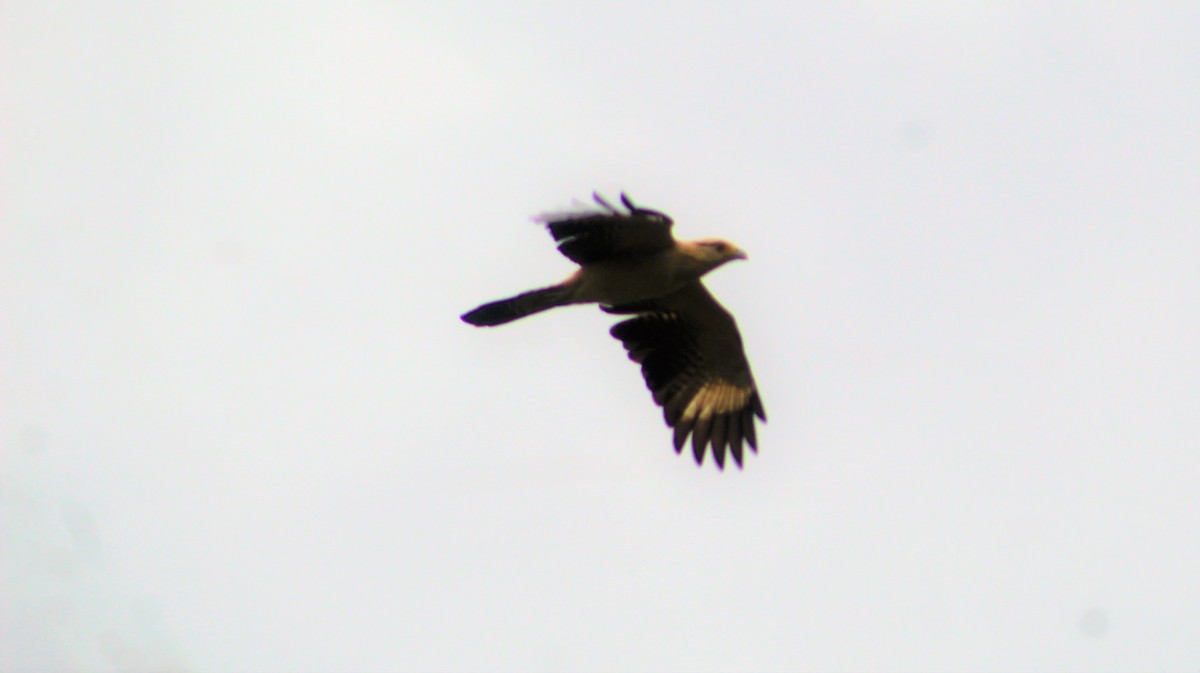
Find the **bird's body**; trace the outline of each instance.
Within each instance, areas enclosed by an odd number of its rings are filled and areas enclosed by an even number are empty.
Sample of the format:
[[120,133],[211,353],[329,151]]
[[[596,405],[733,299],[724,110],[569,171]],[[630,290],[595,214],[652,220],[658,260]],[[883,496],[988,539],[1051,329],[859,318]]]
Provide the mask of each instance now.
[[669,294],[700,278],[699,270],[684,268],[679,257],[673,248],[633,259],[616,259],[594,262],[579,270],[566,282],[574,288],[572,295],[573,303],[602,303],[608,305],[619,305],[651,299]]
[[675,449],[679,451],[690,433],[697,463],[702,462],[705,447],[711,444],[717,464],[723,467],[726,447],[741,467],[743,439],[755,449],[754,415],[766,420],[733,317],[701,285],[701,276],[729,261],[747,258],[739,248],[722,240],[675,241],[669,232],[673,221],[662,213],[637,207],[622,193],[626,215],[597,195],[593,197],[605,210],[556,215],[543,218],[562,253],[580,265],[580,269],[562,283],[483,305],[463,315],[463,320],[476,326],[495,326],[562,305],[598,302],[606,312],[637,315],[614,326],[611,334],[625,344],[631,359],[641,364],[646,382],[675,432]]

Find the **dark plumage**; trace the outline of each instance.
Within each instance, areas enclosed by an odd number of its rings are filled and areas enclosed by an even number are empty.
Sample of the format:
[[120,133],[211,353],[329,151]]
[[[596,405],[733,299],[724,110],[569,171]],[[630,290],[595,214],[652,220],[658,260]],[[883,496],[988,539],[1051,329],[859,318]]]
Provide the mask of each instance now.
[[[630,359],[642,366],[643,376],[655,402],[663,407],[665,420],[674,430],[674,447],[679,453],[691,434],[693,452],[698,462],[702,460],[705,444],[711,444],[717,465],[723,467],[727,447],[738,467],[742,466],[743,442],[757,450],[754,416],[766,421],[766,415],[750,371],[733,316],[723,309],[700,283],[694,283],[666,297],[636,306],[604,308],[609,313],[638,313],[636,317],[617,323],[609,332],[626,347]],[[688,409],[697,398],[711,398],[707,403]]]
[[577,303],[599,303],[605,312],[635,316],[614,324],[610,333],[624,344],[630,358],[642,366],[643,376],[668,425],[674,428],[674,445],[678,453],[690,437],[696,463],[702,463],[706,447],[711,446],[717,467],[723,468],[727,451],[741,468],[744,444],[756,451],[755,417],[767,420],[734,319],[700,283],[701,276],[729,261],[747,257],[738,247],[719,239],[680,243],[671,236],[672,219],[662,213],[636,206],[622,193],[623,212],[598,195],[593,196],[602,209],[546,216],[542,218],[562,253],[582,268],[562,283],[483,305],[461,316],[464,321],[479,326],[495,326],[554,307]]

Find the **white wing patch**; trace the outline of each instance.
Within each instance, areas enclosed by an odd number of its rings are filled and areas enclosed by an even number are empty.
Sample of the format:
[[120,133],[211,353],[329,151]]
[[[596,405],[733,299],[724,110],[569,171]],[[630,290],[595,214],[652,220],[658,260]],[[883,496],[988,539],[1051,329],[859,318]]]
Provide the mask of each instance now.
[[681,421],[691,421],[697,419],[706,419],[716,414],[722,414],[739,410],[746,406],[753,391],[752,388],[739,387],[725,381],[713,381],[702,386],[693,397],[681,415]]

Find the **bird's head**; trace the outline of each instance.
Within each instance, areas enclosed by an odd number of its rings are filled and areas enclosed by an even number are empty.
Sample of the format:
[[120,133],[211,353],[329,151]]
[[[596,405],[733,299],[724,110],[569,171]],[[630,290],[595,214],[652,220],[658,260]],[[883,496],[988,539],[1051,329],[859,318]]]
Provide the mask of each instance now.
[[718,239],[703,239],[692,242],[687,245],[687,253],[701,263],[707,270],[711,270],[727,262],[739,259],[744,260],[748,258],[745,252],[730,242]]

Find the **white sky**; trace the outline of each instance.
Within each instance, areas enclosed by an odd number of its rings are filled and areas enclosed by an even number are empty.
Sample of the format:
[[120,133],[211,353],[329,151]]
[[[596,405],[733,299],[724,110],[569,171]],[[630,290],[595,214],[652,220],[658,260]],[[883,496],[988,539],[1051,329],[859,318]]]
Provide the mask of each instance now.
[[[16,3],[0,6],[0,345],[0,523],[3,527],[0,668],[6,671],[354,672],[415,670],[1196,671],[1200,657],[1200,11],[1197,3],[836,3],[346,2],[323,10],[299,3]],[[744,471],[717,472],[674,454],[659,412],[598,310],[572,307],[491,331],[468,328],[456,316],[478,303],[560,279],[572,268],[529,218],[596,190],[630,195],[675,217],[680,237],[726,236],[752,255],[713,274],[708,285],[738,317],[770,418]]]

